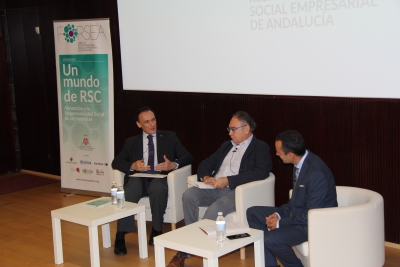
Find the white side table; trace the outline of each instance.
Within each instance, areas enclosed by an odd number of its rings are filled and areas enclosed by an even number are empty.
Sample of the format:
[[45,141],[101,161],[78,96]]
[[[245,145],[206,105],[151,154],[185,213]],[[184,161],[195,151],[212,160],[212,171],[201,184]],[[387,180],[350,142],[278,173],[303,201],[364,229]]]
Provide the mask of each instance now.
[[228,241],[221,243],[216,242],[216,235],[206,235],[198,226],[213,225],[216,221],[208,220],[202,220],[197,222],[170,232],[154,237],[156,267],[162,267],[166,266],[165,261],[165,248],[169,248],[175,250],[184,252],[203,257],[203,267],[218,267],[218,257],[226,254],[252,243],[254,243],[254,251],[255,267],[264,267],[264,234],[262,230],[251,229],[247,232],[252,236]]
[[121,210],[110,204],[106,204],[97,208],[86,204],[93,201],[92,200],[51,211],[53,235],[54,255],[56,265],[63,263],[62,235],[61,234],[61,224],[60,219],[78,224],[88,226],[89,234],[90,249],[91,267],[98,267],[100,264],[98,234],[98,226],[102,224],[103,247],[107,248],[111,247],[110,229],[109,222],[113,221],[136,214],[137,218],[138,229],[139,254],[140,258],[147,258],[148,256],[146,237],[145,206],[144,205],[126,202],[126,207]]

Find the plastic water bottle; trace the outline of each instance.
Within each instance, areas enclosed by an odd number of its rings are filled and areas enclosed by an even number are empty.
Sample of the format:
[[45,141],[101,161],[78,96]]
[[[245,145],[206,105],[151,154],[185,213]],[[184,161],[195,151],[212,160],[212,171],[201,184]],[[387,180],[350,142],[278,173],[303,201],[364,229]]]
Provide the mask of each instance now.
[[118,187],[116,183],[117,182],[113,182],[111,188],[111,204],[113,205],[117,205],[117,193]]
[[218,216],[216,220],[216,238],[217,242],[225,242],[226,238],[226,223],[222,212],[218,212]]
[[118,186],[117,195],[117,208],[121,208],[121,209],[125,207],[125,199],[124,190],[122,186],[120,185]]

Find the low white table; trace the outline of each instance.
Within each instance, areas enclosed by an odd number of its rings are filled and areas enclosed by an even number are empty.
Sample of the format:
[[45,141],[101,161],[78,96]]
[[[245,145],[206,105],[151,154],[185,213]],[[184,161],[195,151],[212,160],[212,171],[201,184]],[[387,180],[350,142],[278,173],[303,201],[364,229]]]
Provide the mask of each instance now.
[[102,224],[103,247],[107,248],[111,247],[110,230],[109,222],[113,221],[136,214],[137,218],[138,231],[139,253],[140,258],[147,258],[148,256],[146,237],[145,206],[144,205],[127,202],[125,208],[119,209],[109,203],[96,208],[87,204],[88,203],[99,199],[93,199],[95,200],[88,201],[51,211],[53,235],[54,253],[55,263],[59,264],[63,263],[62,237],[61,232],[61,224],[60,219],[78,224],[88,226],[89,234],[90,249],[91,267],[98,267],[100,264],[98,234],[98,226]]
[[218,267],[218,257],[226,254],[252,243],[254,243],[254,251],[255,267],[264,267],[264,234],[262,230],[251,229],[247,232],[252,236],[249,237],[231,240],[221,243],[216,242],[216,235],[206,235],[198,226],[213,225],[216,221],[208,220],[202,220],[200,221],[167,233],[154,237],[156,267],[162,267],[166,266],[165,261],[165,248],[169,248],[175,250],[184,252],[203,257],[203,267]]

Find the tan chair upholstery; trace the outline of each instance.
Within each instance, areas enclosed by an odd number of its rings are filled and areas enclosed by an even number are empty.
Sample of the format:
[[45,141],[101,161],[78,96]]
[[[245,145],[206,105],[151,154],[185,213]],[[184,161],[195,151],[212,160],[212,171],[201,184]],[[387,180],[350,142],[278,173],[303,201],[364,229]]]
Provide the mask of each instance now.
[[[191,173],[191,165],[183,167],[169,173],[167,177],[168,189],[168,201],[166,211],[164,215],[164,223],[171,223],[172,230],[176,229],[176,223],[180,221],[184,218],[183,212],[182,197],[183,193],[187,188],[187,178]],[[145,205],[146,213],[146,221],[152,221],[152,216],[148,197],[144,197],[140,199],[139,204]],[[125,174],[117,170],[114,170],[114,180],[119,184],[123,184]]]

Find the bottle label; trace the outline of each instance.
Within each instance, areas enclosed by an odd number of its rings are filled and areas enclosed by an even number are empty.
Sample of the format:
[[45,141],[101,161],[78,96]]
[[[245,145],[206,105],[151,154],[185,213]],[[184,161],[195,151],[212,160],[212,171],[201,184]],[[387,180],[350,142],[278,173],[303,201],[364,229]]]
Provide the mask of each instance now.
[[117,192],[117,199],[123,199],[124,197],[124,192]]
[[111,190],[111,194],[112,196],[116,196],[117,194],[117,188],[112,188]]
[[216,230],[219,231],[225,231],[226,229],[226,223],[222,221],[220,222],[216,222]]

